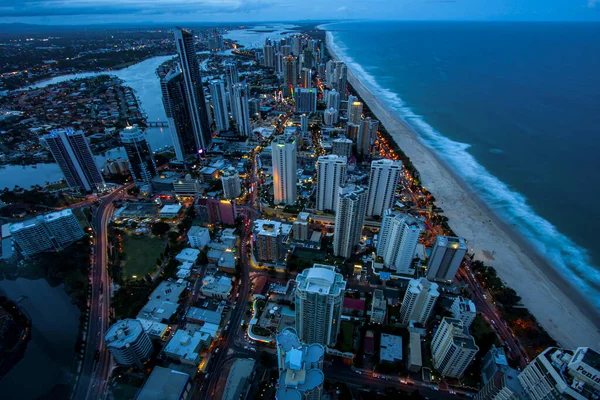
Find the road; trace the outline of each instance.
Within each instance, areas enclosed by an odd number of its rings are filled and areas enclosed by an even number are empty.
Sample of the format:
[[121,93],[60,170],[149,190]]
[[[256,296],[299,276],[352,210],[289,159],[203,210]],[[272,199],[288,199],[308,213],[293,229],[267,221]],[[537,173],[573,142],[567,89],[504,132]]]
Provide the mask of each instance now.
[[93,260],[91,268],[91,293],[88,325],[83,365],[73,398],[78,400],[93,399],[102,399],[106,394],[106,387],[109,376],[112,361],[108,352],[104,345],[104,334],[107,330],[110,319],[110,278],[106,267],[107,259],[107,231],[108,223],[114,212],[113,201],[123,194],[126,187],[113,192],[100,199],[100,203],[93,216],[92,221],[93,228],[96,234],[95,240]]

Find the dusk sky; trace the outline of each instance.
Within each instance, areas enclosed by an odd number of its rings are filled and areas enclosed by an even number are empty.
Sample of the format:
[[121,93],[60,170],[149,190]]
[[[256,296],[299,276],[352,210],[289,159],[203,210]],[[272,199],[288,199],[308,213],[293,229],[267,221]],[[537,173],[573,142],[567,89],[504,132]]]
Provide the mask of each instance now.
[[600,21],[600,0],[0,0],[0,22],[17,22],[43,24],[83,24],[145,22],[221,22],[283,21],[307,19],[385,19],[408,20],[591,20]]

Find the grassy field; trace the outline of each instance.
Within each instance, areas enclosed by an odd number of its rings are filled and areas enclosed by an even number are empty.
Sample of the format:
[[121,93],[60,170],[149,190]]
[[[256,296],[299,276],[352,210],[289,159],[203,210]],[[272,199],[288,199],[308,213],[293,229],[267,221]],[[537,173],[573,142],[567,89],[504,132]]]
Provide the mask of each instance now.
[[350,322],[346,321],[342,321],[340,329],[341,329],[341,338],[342,344],[341,342],[340,350],[344,352],[353,352],[354,332],[354,325]]
[[159,256],[164,250],[164,243],[162,239],[155,237],[134,237],[127,235],[123,235],[123,251],[127,257],[123,269],[123,277],[129,277],[136,276],[141,278],[149,273],[153,273],[156,269],[156,261]]

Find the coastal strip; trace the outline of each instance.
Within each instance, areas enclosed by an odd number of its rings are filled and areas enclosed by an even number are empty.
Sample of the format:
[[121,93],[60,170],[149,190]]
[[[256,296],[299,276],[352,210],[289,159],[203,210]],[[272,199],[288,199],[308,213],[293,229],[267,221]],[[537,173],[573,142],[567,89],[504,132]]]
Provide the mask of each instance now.
[[[449,218],[449,224],[456,234],[467,239],[470,251],[477,258],[494,267],[503,281],[520,295],[524,304],[554,339],[566,348],[575,348],[579,346],[593,346],[600,342],[600,316],[597,309],[586,301],[578,290],[568,283],[568,278],[560,275],[530,244],[496,215],[466,184],[448,165],[418,139],[418,133],[391,110],[360,81],[352,67],[348,64],[348,81],[390,134],[401,150],[408,156],[420,175],[421,182],[436,198],[436,204],[444,210],[444,215]],[[346,61],[336,53],[331,32],[326,33],[327,50],[334,59]]]

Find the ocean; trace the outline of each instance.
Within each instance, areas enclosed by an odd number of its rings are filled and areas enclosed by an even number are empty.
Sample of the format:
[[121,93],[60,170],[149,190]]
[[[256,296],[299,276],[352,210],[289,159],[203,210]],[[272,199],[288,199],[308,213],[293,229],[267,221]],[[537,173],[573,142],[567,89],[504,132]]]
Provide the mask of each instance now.
[[505,221],[520,233],[566,278],[571,279],[596,305],[600,304],[600,247],[595,233],[600,220],[600,208],[596,205],[600,189],[600,23],[432,22],[352,22],[326,25],[326,29],[331,33],[335,50],[369,89],[415,129],[421,141],[435,152]]

